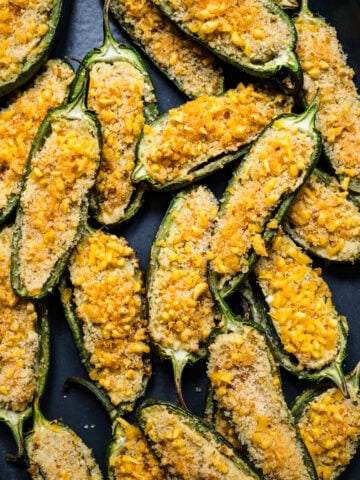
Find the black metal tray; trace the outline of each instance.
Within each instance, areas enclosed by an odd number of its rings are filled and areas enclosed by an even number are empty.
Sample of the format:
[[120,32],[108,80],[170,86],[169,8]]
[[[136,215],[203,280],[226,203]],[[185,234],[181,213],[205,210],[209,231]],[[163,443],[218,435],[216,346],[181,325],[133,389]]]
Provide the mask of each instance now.
[[[104,472],[106,445],[111,435],[111,424],[105,412],[94,397],[79,389],[64,390],[64,383],[69,376],[87,376],[81,364],[68,327],[65,321],[57,294],[53,294],[49,299],[52,333],[50,374],[42,402],[42,410],[48,419],[60,418],[77,432],[87,445],[92,448],[97,461]],[[64,57],[68,54],[81,60],[88,51],[102,43],[102,2],[98,0],[65,0],[64,15],[53,57]],[[360,302],[360,276],[359,265],[337,266],[316,262],[323,268],[323,274],[333,292],[333,298],[339,312],[347,317],[349,326],[348,356],[343,366],[347,373],[360,359],[360,323],[358,302]],[[310,10],[322,14],[337,30],[350,64],[358,74],[357,85],[360,91],[360,0],[310,0]],[[129,223],[114,232],[125,237],[140,257],[141,267],[145,272],[150,246],[158,226],[169,204],[172,193],[149,193],[146,202],[141,210]],[[189,407],[198,415],[202,414],[206,386],[205,363],[201,362],[185,369],[183,381],[184,397]],[[175,400],[176,396],[172,380],[170,365],[153,358],[153,375],[145,395]],[[143,56],[156,88],[160,110],[164,111],[185,101],[185,97],[149,62]],[[15,444],[6,426],[0,424],[0,479],[23,480],[31,478],[25,470],[6,462],[4,454],[16,452]],[[283,376],[285,392],[289,405],[308,384],[300,382],[284,372]],[[211,176],[206,184],[220,197],[230,173],[230,168]],[[359,453],[340,479],[360,480],[360,456]],[[132,44],[115,22],[111,21],[112,31],[119,42]],[[240,77],[233,69],[227,69],[228,85],[234,85]]]

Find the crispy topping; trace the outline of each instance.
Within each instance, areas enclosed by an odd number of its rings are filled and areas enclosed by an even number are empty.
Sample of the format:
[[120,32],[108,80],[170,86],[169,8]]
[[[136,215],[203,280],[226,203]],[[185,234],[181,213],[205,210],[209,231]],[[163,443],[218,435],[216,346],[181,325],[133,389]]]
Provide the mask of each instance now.
[[360,436],[360,404],[354,402],[349,398],[345,398],[338,389],[332,388],[318,396],[306,406],[298,425],[300,429],[301,435],[310,453],[317,471],[320,480],[332,480],[336,478],[338,473],[348,464],[355,453]]
[[100,210],[96,217],[105,224],[115,223],[123,214],[129,202],[134,189],[131,180],[131,174],[135,165],[135,148],[137,140],[145,121],[143,113],[145,101],[153,101],[153,95],[139,70],[127,62],[119,61],[112,64],[103,62],[93,65],[91,69],[88,102],[89,107],[96,112],[101,123],[103,136],[102,162],[93,195]]
[[150,373],[144,359],[150,352],[146,330],[146,321],[142,315],[142,297],[143,285],[137,259],[133,250],[124,239],[97,231],[84,237],[79,243],[71,258],[69,269],[74,290],[73,300],[76,306],[76,315],[81,320],[84,334],[84,345],[90,356],[90,361],[93,367],[90,373],[91,379],[97,381],[108,393],[113,405],[135,401],[142,392],[144,377]]
[[215,325],[215,306],[207,282],[207,253],[212,225],[217,213],[217,204],[213,195],[206,188],[200,187],[187,194],[180,208],[175,208],[170,214],[170,226],[165,237],[157,241],[154,247],[159,249],[148,294],[149,302],[149,332],[153,340],[164,348],[168,348],[175,351],[182,350],[189,352],[196,353],[204,343]]
[[22,283],[31,294],[35,295],[39,292],[53,270],[57,262],[66,250],[72,246],[73,239],[80,222],[80,208],[84,198],[84,194],[92,185],[97,167],[99,152],[98,140],[92,126],[84,119],[71,120],[64,118],[57,118],[52,120],[51,127],[52,131],[46,139],[44,145],[31,159],[32,165],[31,172],[27,178],[26,187],[21,196],[21,207],[23,212],[22,225],[22,234],[19,251],[20,265],[20,275]]
[[[275,124],[273,128],[267,129],[254,145],[246,158],[231,181],[227,190],[228,199],[216,225],[212,241],[211,249],[213,257],[212,266],[215,272],[222,276],[222,281],[225,282],[238,273],[247,271],[249,251],[253,249],[259,256],[267,256],[268,254],[262,235],[272,211],[277,207],[283,196],[295,191],[301,183],[304,173],[308,167],[316,144],[316,139],[297,127],[277,129]],[[270,226],[276,229],[276,224]]]
[[318,180],[313,174],[299,193],[289,210],[286,219],[286,224],[293,235],[312,250],[328,258],[338,260],[355,260],[360,254],[360,211],[352,202],[347,199],[347,192],[340,189],[338,182],[334,178],[328,186]]
[[268,479],[299,480],[309,480],[310,476],[306,469],[299,444],[296,438],[296,431],[285,401],[281,388],[279,377],[274,375],[274,367],[271,363],[264,338],[261,334],[251,327],[244,327],[244,331],[240,333],[235,332],[218,335],[214,342],[210,347],[210,355],[208,365],[208,374],[214,391],[215,399],[219,408],[223,411],[233,427],[239,440],[247,449],[256,466],[261,469]]
[[203,96],[197,99],[170,110],[168,115],[151,125],[146,125],[144,129],[144,136],[140,145],[140,156],[145,168],[151,177],[164,184],[181,176],[192,179],[191,171],[201,166],[209,160],[226,153],[235,153],[240,147],[252,142],[260,132],[275,116],[291,109],[292,101],[281,94],[258,89],[252,85],[246,86],[240,84],[235,90],[229,90],[223,96]]
[[321,277],[321,270],[312,268],[310,258],[286,236],[280,232],[275,239],[267,258],[261,258],[255,266],[255,273],[270,308],[269,313],[277,332],[286,351],[294,355],[300,364],[298,368],[319,369],[334,361],[338,352],[340,335],[339,324],[339,317],[332,302],[331,293],[326,283]]
[[62,103],[65,98],[69,85],[74,75],[70,67],[66,64],[57,60],[50,60],[46,65],[45,71],[36,78],[33,86],[16,96],[6,109],[0,111],[0,140],[1,144],[0,155],[0,210],[6,206],[11,194],[19,195],[26,163],[32,142],[39,127],[48,110]]
[[41,42],[42,38],[46,35],[49,29],[49,21],[55,4],[55,0],[0,0],[0,42],[1,46],[0,57],[0,83],[10,81],[17,77],[26,64],[34,61],[49,45]]
[[222,72],[213,56],[205,49],[182,34],[151,0],[144,0],[140,2],[132,0],[114,0],[112,5],[114,13],[120,12],[121,21],[125,29],[128,30],[135,42],[139,44],[156,64],[167,73],[170,79],[174,81],[185,94],[191,97],[196,97],[206,94],[212,95],[220,93],[223,89],[223,79]]
[[35,329],[37,320],[37,314],[33,303],[19,299],[14,293],[10,284],[10,264],[12,233],[12,228],[6,227],[0,232],[0,360],[0,408],[6,408],[15,411],[22,411],[32,402],[36,384],[37,374],[35,370],[36,358],[39,346],[39,336]]
[[301,14],[294,22],[298,33],[297,51],[304,73],[304,88],[307,101],[311,102],[318,91],[321,102],[316,124],[322,135],[325,148],[330,157],[337,174],[342,174],[350,178],[360,175],[360,163],[359,159],[360,145],[360,101],[353,78],[355,72],[346,64],[346,57],[337,38],[336,29],[326,24],[323,20]]
[[[213,48],[217,49],[227,56],[239,56],[256,64],[265,63],[280,55],[291,47],[293,33],[278,12],[272,12],[268,5],[263,0],[243,0],[239,2],[220,2],[216,0],[167,0],[164,4],[169,6],[174,15],[176,22],[186,25],[190,32],[194,34]],[[155,0],[158,4],[164,0]]]
[[112,453],[109,462],[110,469],[113,471],[116,479],[123,478],[127,480],[139,480],[140,478],[146,480],[158,480],[165,479],[166,476],[159,461],[152,450],[143,434],[139,428],[126,422],[121,418],[116,419],[121,425],[121,427],[124,431],[124,440],[122,440],[119,449]]
[[144,431],[152,443],[153,449],[171,475],[178,479],[191,480],[195,478],[206,478],[214,480],[249,480],[255,478],[242,472],[234,466],[229,458],[233,453],[226,445],[220,446],[209,436],[201,435],[191,423],[191,419],[188,421],[161,405],[151,406],[149,413],[145,408],[141,414],[145,424]]

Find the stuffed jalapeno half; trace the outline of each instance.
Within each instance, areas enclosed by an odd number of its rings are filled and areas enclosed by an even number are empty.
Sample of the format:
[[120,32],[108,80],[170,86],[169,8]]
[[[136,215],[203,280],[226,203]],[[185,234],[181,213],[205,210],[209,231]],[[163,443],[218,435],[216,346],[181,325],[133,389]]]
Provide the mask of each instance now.
[[81,64],[72,87],[72,97],[77,93],[86,77],[85,70],[89,71],[90,80],[87,98],[88,107],[96,113],[101,125],[103,137],[102,155],[100,169],[95,185],[90,194],[90,213],[102,226],[111,227],[127,220],[136,213],[141,204],[144,193],[143,186],[136,188],[131,180],[131,175],[135,165],[135,152],[137,140],[145,123],[155,120],[158,113],[154,89],[149,75],[140,57],[134,49],[118,44],[111,33],[108,18],[109,0],[104,5],[104,40],[102,46],[89,52]]
[[252,283],[252,288],[244,287],[240,292],[248,301],[255,320],[263,326],[282,366],[298,377],[313,381],[329,377],[347,395],[342,367],[342,363],[347,353],[347,328],[346,319],[338,313],[332,300],[330,289],[321,275],[321,269],[313,268],[311,258],[286,235],[280,230],[274,240],[266,258],[262,257],[254,267]]
[[312,171],[320,155],[321,145],[320,136],[314,126],[318,103],[314,102],[303,114],[283,115],[274,120],[259,136],[243,160],[235,170],[225,191],[211,241],[211,258],[209,264],[209,275],[214,277],[218,289],[223,297],[233,293],[234,289],[239,286],[252,269],[259,257],[268,255],[267,249],[296,194]]
[[27,159],[36,133],[48,110],[62,104],[68,93],[68,88],[74,76],[72,69],[68,64],[60,60],[49,60],[30,86],[12,97],[6,106],[0,112],[0,161],[2,168],[0,183],[0,223],[6,221],[14,211],[16,207],[25,173]]
[[65,314],[81,357],[90,377],[108,396],[111,402],[121,414],[131,410],[135,401],[143,394],[151,372],[149,356],[150,348],[146,330],[147,324],[144,313],[144,301],[142,276],[134,250],[128,244],[124,238],[89,228],[76,247],[68,262],[68,274],[62,278],[60,286],[61,299]]
[[296,428],[294,420],[288,407],[282,390],[280,372],[265,335],[262,329],[235,316],[213,284],[213,291],[224,318],[224,325],[210,343],[207,370],[216,408],[220,410],[232,429],[228,428],[240,443],[250,458],[266,479],[287,480],[316,479],[316,473],[309,454],[306,449]]
[[224,61],[233,65],[248,73],[262,78],[275,77],[277,73],[286,74],[290,77],[282,84],[285,90],[295,92],[301,86],[302,74],[299,62],[295,53],[296,37],[296,31],[291,19],[280,7],[270,0],[249,0],[222,2],[214,0],[202,0],[181,2],[180,0],[154,0],[155,4],[178,26],[189,36],[205,46]]
[[255,471],[234,449],[203,420],[177,405],[167,401],[152,399],[148,399],[137,409],[137,421],[157,456],[165,467],[170,478],[189,480],[196,478],[210,478],[216,480],[224,479],[229,480],[260,480],[260,476]]
[[341,181],[343,188],[348,188],[356,193],[360,193],[360,97],[354,81],[354,71],[347,63],[347,59],[342,46],[338,40],[335,28],[329,25],[323,17],[313,14],[308,7],[308,1],[304,0],[299,14],[294,20],[298,35],[297,51],[304,74],[303,94],[305,102],[309,103],[315,94],[319,91],[320,101],[320,106],[316,124],[322,135],[324,150],[335,173]]
[[146,181],[156,190],[178,188],[214,172],[243,155],[246,148],[273,119],[282,113],[290,113],[292,106],[292,99],[275,90],[251,85],[246,86],[240,83],[237,87],[220,96],[203,96],[172,109],[162,115],[154,122],[145,126],[137,146],[137,163],[133,175],[134,181]]
[[28,471],[33,480],[54,479],[99,480],[103,479],[100,469],[96,462],[90,449],[72,429],[59,420],[54,420],[50,421],[46,419],[40,410],[39,401],[35,400],[33,408],[33,426],[31,431],[26,435],[25,440],[26,458],[28,465]]
[[120,25],[131,38],[134,43],[141,48],[154,64],[189,98],[193,98],[203,95],[217,95],[223,92],[224,86],[224,79],[222,70],[217,59],[209,51],[185,36],[161,11],[151,0],[144,0],[140,2],[133,0],[111,0],[110,7],[112,13]]
[[359,380],[360,370],[359,363],[347,377],[347,383],[351,398],[346,398],[339,390],[329,383],[325,382],[309,388],[297,398],[293,406],[292,411],[303,439],[311,455],[318,474],[319,480],[334,480],[338,478],[356,454],[360,441],[360,419]]
[[218,318],[217,311],[207,283],[207,256],[212,228],[218,209],[217,199],[206,187],[198,186],[177,194],[171,203],[157,233],[151,249],[147,279],[147,297],[148,303],[149,333],[152,343],[161,356],[171,360],[177,392],[180,400],[184,404],[181,392],[181,375],[186,363],[193,363],[206,356],[206,344],[211,331],[215,328]]
[[45,62],[50,54],[58,24],[59,24],[62,8],[62,0],[43,0],[39,2],[31,1],[4,2],[1,8],[0,31],[0,43],[2,47],[0,57],[0,96],[7,94],[17,89],[30,79]]
[[314,255],[332,262],[354,262],[360,257],[360,215],[359,206],[352,198],[348,191],[342,189],[340,184],[335,177],[316,168],[303,187],[290,207],[284,221],[284,230],[291,236],[293,240]]
[[22,189],[16,215],[12,254],[11,281],[15,291],[20,297],[41,298],[50,293],[59,280],[73,249],[80,238],[87,222],[88,206],[88,194],[95,182],[100,162],[101,140],[100,126],[95,115],[86,108],[86,82],[74,100],[50,111],[42,123],[33,142],[26,169],[24,185]]
[[0,350],[0,422],[6,423],[12,432],[18,448],[17,457],[21,457],[23,453],[23,423],[31,414],[33,401],[35,394],[41,395],[45,385],[49,362],[49,329],[46,305],[19,298],[12,290],[10,282],[10,266],[11,246],[13,230],[12,226],[4,226],[0,231]]

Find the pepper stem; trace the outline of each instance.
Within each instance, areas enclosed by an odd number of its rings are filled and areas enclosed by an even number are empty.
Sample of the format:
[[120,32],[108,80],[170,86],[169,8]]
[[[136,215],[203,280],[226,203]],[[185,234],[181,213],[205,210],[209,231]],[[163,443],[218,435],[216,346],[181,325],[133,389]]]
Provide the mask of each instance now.
[[322,377],[323,377],[327,378],[334,382],[336,386],[340,389],[345,398],[350,398],[350,396],[348,388],[344,374],[342,370],[342,367],[337,362],[323,372]]
[[176,355],[172,355],[171,359],[174,377],[174,381],[177,395],[179,403],[184,409],[189,410],[184,399],[182,391],[182,374],[185,367],[188,361],[188,355],[184,355],[180,358],[177,358]]

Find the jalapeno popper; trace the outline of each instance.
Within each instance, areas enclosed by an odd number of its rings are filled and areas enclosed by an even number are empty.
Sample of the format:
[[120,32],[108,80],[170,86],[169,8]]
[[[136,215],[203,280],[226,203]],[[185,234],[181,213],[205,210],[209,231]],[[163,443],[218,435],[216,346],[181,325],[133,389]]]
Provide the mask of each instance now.
[[315,102],[308,110],[298,115],[284,115],[273,121],[263,132],[252,146],[249,152],[234,172],[224,194],[218,218],[215,225],[211,243],[211,252],[212,258],[209,263],[209,272],[215,279],[222,296],[229,295],[247,276],[259,257],[268,255],[267,248],[292,201],[314,167],[320,155],[320,137],[314,126],[317,106]]
[[147,181],[154,189],[178,188],[214,172],[228,163],[237,159],[244,153],[245,149],[271,120],[280,114],[291,110],[292,99],[274,90],[256,87],[251,84],[247,86],[239,84],[236,89],[228,90],[223,96],[204,96],[175,108],[171,109],[150,125],[145,125],[137,147],[137,163],[133,175],[134,181]]
[[110,227],[127,220],[136,213],[141,204],[144,191],[144,187],[136,188],[131,180],[131,175],[135,165],[135,149],[137,140],[145,123],[154,120],[158,114],[154,87],[141,59],[135,50],[118,44],[111,33],[108,20],[108,12],[109,0],[104,5],[104,40],[102,46],[89,52],[81,64],[72,88],[72,96],[78,91],[85,78],[85,68],[89,71],[90,81],[87,100],[89,108],[95,111],[102,127],[103,141],[101,164],[98,176],[94,187],[90,195],[90,208],[92,214],[100,224]]
[[360,214],[359,207],[354,201],[348,191],[342,189],[336,178],[316,168],[289,209],[284,221],[284,229],[291,236],[293,240],[314,255],[333,262],[353,262],[360,257]]
[[250,291],[241,291],[252,304],[254,317],[264,326],[270,341],[273,345],[281,365],[299,377],[314,381],[326,377],[332,380],[346,393],[346,386],[341,366],[346,354],[347,327],[345,318],[337,312],[328,286],[321,276],[321,270],[313,268],[311,259],[287,236],[280,230],[274,240],[267,256],[260,258],[254,268],[254,277],[261,291]]
[[2,0],[1,4],[0,35],[1,52],[0,57],[0,97],[18,88],[31,78],[46,60],[50,53],[54,38],[60,18],[62,7],[62,0],[25,1],[21,0],[16,1]]
[[143,393],[150,374],[149,354],[150,350],[148,338],[146,331],[147,323],[144,316],[144,305],[142,276],[134,251],[123,238],[97,231],[88,230],[77,246],[69,261],[69,283],[62,279],[60,292],[64,310],[82,359],[91,379],[106,392],[112,403],[121,414],[132,409],[134,403]]
[[24,186],[22,190],[16,216],[12,256],[11,279],[13,288],[20,297],[39,298],[47,295],[57,283],[75,246],[81,235],[87,220],[88,202],[88,194],[96,179],[100,161],[101,138],[98,121],[93,113],[85,108],[86,84],[82,89],[74,100],[50,111],[42,123],[33,143],[28,161]]
[[137,411],[137,417],[140,427],[144,432],[156,454],[171,478],[190,480],[197,478],[210,478],[214,480],[224,479],[229,480],[260,480],[259,476],[243,458],[224,441],[218,434],[199,418],[189,412],[170,402],[158,400],[147,400]]
[[27,160],[33,140],[38,129],[48,110],[63,103],[68,92],[68,88],[74,76],[72,69],[68,64],[59,60],[49,60],[43,69],[35,79],[32,85],[12,98],[6,107],[0,111],[0,163],[1,167],[0,186],[0,223],[8,219],[16,207],[24,178]]
[[316,125],[322,135],[325,152],[337,176],[341,179],[343,187],[360,193],[360,97],[355,85],[353,69],[348,66],[346,56],[338,39],[335,28],[326,23],[325,19],[310,12],[307,0],[304,0],[299,14],[294,20],[298,34],[297,51],[304,73],[304,97],[306,102],[310,102],[314,95],[319,91],[320,101],[320,107]]
[[13,231],[12,227],[6,226],[1,229],[0,234],[0,383],[0,422],[6,423],[12,431],[17,444],[19,458],[23,452],[23,434],[22,429],[24,420],[31,415],[31,408],[35,393],[41,395],[45,385],[49,362],[49,330],[46,306],[42,304],[36,304],[31,301],[21,299],[14,294],[10,282],[10,264],[11,246]]
[[339,390],[324,382],[308,389],[295,400],[292,410],[302,437],[311,455],[316,468],[319,480],[336,480],[347,466],[355,455],[360,442],[360,415],[359,392],[359,381],[360,369],[358,364],[353,371],[347,376],[347,383],[351,398],[345,398]]
[[212,227],[218,208],[216,199],[207,188],[200,186],[180,193],[173,199],[156,235],[151,251],[148,269],[147,291],[150,338],[160,355],[171,359],[178,396],[183,403],[181,391],[181,375],[186,363],[193,362],[206,356],[206,343],[211,331],[215,328],[217,313],[207,282],[207,255]]
[[41,412],[39,406],[38,401],[35,401],[33,411],[33,426],[32,431],[26,436],[25,442],[27,461],[29,466],[28,470],[33,480],[54,479],[99,480],[103,479],[101,472],[93,456],[91,451],[74,431],[63,423],[57,420],[51,421],[47,420]]
[[185,95],[191,98],[206,94],[211,95],[220,94],[224,88],[224,82],[223,73],[216,58],[207,50],[185,36],[161,11],[151,0],[144,0],[140,2],[133,0],[112,0],[110,6],[111,12],[118,21],[120,25],[130,36],[133,42],[141,48],[154,63]]
[[224,317],[224,325],[210,344],[207,371],[217,408],[221,410],[232,428],[235,435],[256,467],[261,470],[266,479],[286,480],[316,479],[315,470],[310,457],[296,429],[294,420],[287,406],[281,386],[281,378],[276,362],[269,348],[264,333],[253,325],[236,318],[213,285],[214,293]]
[[165,14],[188,35],[207,47],[211,51],[225,61],[253,75],[261,77],[274,77],[278,72],[290,74],[291,81],[283,84],[284,89],[294,91],[298,89],[301,84],[301,69],[296,55],[294,51],[296,42],[296,32],[292,21],[282,9],[272,1],[264,0],[249,0],[221,2],[214,0],[181,1],[177,0],[153,0]]

